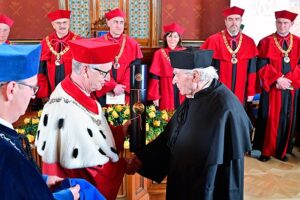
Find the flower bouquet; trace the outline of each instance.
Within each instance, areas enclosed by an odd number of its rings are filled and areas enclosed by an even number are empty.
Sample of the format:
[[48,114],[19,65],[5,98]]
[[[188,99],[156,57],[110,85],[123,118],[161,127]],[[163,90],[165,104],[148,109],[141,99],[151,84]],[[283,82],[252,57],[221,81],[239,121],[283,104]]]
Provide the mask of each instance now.
[[18,133],[26,136],[31,144],[33,144],[35,139],[35,136],[37,132],[39,122],[42,112],[42,110],[39,111],[35,113],[31,113],[33,114],[29,117],[25,117],[23,120],[23,122],[21,122],[19,126],[16,127],[17,134]]
[[152,141],[153,140],[161,133],[162,133],[169,120],[172,116],[174,113],[174,111],[169,111],[163,110],[161,111],[158,109],[153,105],[146,107],[146,139],[147,143]]

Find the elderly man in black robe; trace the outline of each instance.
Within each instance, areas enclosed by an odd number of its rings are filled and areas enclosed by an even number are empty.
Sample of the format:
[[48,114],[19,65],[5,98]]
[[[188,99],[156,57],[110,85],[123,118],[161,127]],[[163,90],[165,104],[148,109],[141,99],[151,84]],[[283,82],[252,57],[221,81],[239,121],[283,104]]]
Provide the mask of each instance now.
[[167,126],[164,132],[155,140],[146,146],[142,151],[138,152],[131,162],[142,165],[138,172],[142,175],[160,183],[167,175],[167,189],[166,198],[172,200],[200,199],[203,200],[220,199],[225,200],[238,200],[243,199],[244,157],[244,153],[251,149],[249,136],[253,126],[239,101],[231,91],[218,81],[218,76],[215,69],[210,65],[213,52],[208,50],[198,50],[196,51],[187,51],[171,52],[170,55],[171,62],[174,72],[173,84],[177,85],[181,94],[186,96],[184,103],[179,107]]

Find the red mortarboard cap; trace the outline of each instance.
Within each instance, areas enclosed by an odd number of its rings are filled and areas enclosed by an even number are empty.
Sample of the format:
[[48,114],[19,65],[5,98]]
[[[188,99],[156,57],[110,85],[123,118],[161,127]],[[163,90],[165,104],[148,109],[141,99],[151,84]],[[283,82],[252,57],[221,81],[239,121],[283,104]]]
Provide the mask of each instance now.
[[14,22],[13,20],[6,16],[2,14],[0,14],[0,23],[2,23],[6,24],[10,27],[12,27],[12,26]]
[[231,7],[227,9],[226,8],[223,12],[223,16],[226,17],[230,15],[232,15],[236,14],[242,16],[243,16],[244,13],[244,9],[240,8],[236,6],[232,6],[234,7]]
[[285,18],[291,20],[293,22],[297,16],[298,14],[290,12],[286,10],[282,10],[280,11],[276,11],[275,13],[275,17],[276,19],[281,18]]
[[48,15],[47,15],[50,20],[53,21],[58,20],[56,19],[66,18],[70,19],[70,17],[71,11],[67,10],[58,10],[48,13]]
[[117,54],[120,47],[117,43],[113,43],[109,41],[100,41],[95,38],[91,38],[93,39],[84,39],[74,40],[69,42],[70,48],[72,52],[73,56],[74,59],[79,62],[89,64],[102,64],[110,62],[112,62]]
[[117,8],[115,9],[114,9],[106,13],[105,14],[106,19],[109,20],[116,17],[121,17],[125,19],[125,15],[123,11],[121,9]]
[[172,32],[176,32],[180,35],[182,35],[184,31],[184,30],[179,24],[173,23],[172,24],[166,25],[163,27],[165,33]]

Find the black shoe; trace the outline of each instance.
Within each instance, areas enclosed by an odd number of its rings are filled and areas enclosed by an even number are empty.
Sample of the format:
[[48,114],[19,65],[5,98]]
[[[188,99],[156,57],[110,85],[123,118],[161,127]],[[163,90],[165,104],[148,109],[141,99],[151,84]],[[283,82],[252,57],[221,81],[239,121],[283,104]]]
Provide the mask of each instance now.
[[287,162],[288,160],[288,158],[285,154],[283,157],[279,158],[278,159],[284,162]]
[[266,162],[270,160],[271,159],[270,156],[267,156],[261,155],[258,160],[263,161],[261,162]]

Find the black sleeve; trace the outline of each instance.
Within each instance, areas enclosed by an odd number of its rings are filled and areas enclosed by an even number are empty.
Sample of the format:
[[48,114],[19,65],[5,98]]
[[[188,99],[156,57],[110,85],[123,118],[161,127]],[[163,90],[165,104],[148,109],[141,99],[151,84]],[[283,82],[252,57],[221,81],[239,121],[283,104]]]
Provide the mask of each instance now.
[[39,74],[43,74],[47,75],[47,62],[45,59],[44,61],[40,61],[39,70]]
[[170,151],[168,146],[167,145],[167,138],[165,133],[160,134],[155,140],[150,143],[142,150],[138,152],[136,152],[137,157],[141,160],[142,164],[142,168],[137,172],[143,176],[153,180],[157,182],[161,182],[166,176],[169,170],[170,155]]

